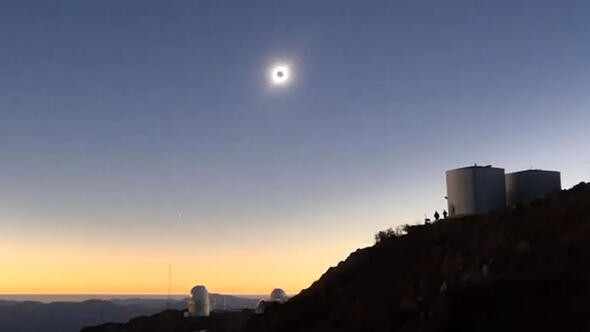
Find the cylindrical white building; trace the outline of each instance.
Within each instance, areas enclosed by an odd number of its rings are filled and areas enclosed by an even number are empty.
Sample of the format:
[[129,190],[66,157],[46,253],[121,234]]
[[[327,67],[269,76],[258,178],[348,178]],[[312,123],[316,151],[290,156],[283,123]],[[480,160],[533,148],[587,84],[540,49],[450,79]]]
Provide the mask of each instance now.
[[210,312],[210,305],[209,294],[205,286],[200,285],[192,288],[190,296],[188,303],[188,315],[192,317],[209,316]]
[[506,197],[504,169],[487,166],[472,166],[446,171],[446,177],[448,208],[449,216],[460,216],[486,213],[492,211],[505,209],[506,205]]
[[505,174],[505,181],[507,201],[508,206],[514,206],[520,203],[526,203],[538,198],[543,197],[554,191],[558,191],[561,190],[561,185],[560,172],[555,171],[537,170],[527,170],[518,172]]

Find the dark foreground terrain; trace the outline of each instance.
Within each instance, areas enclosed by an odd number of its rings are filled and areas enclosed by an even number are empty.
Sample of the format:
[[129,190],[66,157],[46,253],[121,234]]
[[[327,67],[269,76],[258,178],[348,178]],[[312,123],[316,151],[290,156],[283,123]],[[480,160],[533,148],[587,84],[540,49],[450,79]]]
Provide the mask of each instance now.
[[262,331],[414,331],[481,331],[485,332],[514,331],[590,331],[590,185],[580,184],[569,190],[556,193],[544,199],[500,213],[474,217],[442,220],[433,224],[408,227],[406,235],[387,238],[372,247],[357,250],[337,266],[331,268],[317,281],[285,304],[270,307],[264,315],[253,315],[249,312],[233,313],[237,316],[214,315],[208,320],[185,320],[180,311],[168,311],[156,316],[139,318],[126,324],[106,324],[83,332],[130,331],[181,332],[207,328],[210,332],[240,330],[245,332]]
[[187,318],[183,317],[184,311],[178,310],[167,310],[156,315],[140,317],[133,319],[127,323],[123,324],[115,323],[109,323],[93,327],[84,328],[80,332],[180,332],[191,332],[205,330],[209,332],[230,332],[239,331],[244,322],[252,315],[253,311],[249,310],[230,312],[212,312],[209,317],[203,317]]
[[429,225],[410,227],[407,235],[387,239],[370,248],[358,250],[337,266],[328,270],[318,281],[285,304],[268,310],[265,316],[253,317],[244,328],[245,331],[488,331],[590,331],[590,185],[580,184],[568,191],[556,193],[546,198],[501,214],[458,219],[448,219]]

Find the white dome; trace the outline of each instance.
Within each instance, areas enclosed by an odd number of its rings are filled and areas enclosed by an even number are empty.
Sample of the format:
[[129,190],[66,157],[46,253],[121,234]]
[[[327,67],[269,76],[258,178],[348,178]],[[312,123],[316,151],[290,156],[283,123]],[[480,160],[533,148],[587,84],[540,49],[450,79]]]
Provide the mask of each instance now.
[[205,286],[201,285],[200,285],[193,287],[190,292],[193,297],[208,297],[208,292]]
[[271,292],[270,297],[270,301],[273,302],[286,302],[288,298],[284,290],[280,288],[276,288]]
[[209,294],[205,286],[200,285],[192,288],[190,297],[188,302],[188,306],[189,316],[195,317],[198,316],[209,316],[210,311],[210,307]]

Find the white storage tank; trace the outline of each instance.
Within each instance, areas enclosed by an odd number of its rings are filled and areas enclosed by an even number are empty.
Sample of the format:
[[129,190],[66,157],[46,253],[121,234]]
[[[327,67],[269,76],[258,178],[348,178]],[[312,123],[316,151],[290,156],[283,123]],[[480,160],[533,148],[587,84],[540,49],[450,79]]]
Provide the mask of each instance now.
[[538,170],[527,170],[505,174],[505,181],[507,201],[508,206],[514,206],[520,203],[526,203],[545,196],[552,192],[561,190],[561,185],[560,172],[556,171]]
[[210,305],[209,294],[205,286],[200,285],[192,288],[189,300],[188,307],[188,315],[191,317],[209,316],[210,312]]
[[502,210],[506,208],[506,195],[504,169],[490,166],[476,166],[472,166],[446,171],[447,198],[449,216],[460,216],[480,214],[486,213],[491,211]]

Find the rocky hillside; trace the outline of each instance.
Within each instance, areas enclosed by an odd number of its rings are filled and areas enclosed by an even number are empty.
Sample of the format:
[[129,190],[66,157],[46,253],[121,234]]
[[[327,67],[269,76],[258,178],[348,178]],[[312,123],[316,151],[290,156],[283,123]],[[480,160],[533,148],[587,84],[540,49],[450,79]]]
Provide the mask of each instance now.
[[407,235],[387,239],[372,247],[358,250],[337,266],[329,269],[319,280],[284,305],[272,308],[263,316],[253,316],[244,327],[245,331],[532,331],[590,331],[590,317],[588,311],[590,299],[590,185],[580,184],[569,190],[553,194],[548,197],[503,213],[457,219],[442,220],[433,224],[409,227]]

